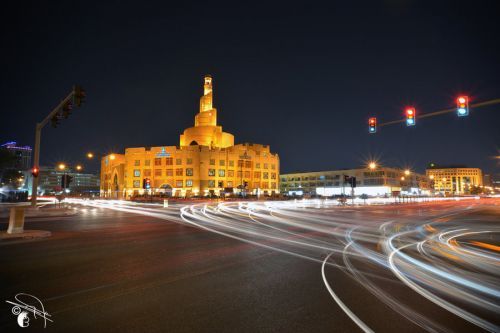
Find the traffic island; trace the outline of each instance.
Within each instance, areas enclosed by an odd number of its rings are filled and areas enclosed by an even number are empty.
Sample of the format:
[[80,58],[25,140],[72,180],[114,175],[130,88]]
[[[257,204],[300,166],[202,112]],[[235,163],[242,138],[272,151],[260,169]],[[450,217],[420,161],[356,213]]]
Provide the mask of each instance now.
[[23,240],[44,238],[52,236],[50,231],[38,230],[24,230],[24,231],[16,233],[9,233],[5,231],[1,232],[0,233],[0,244],[4,242],[15,240]]

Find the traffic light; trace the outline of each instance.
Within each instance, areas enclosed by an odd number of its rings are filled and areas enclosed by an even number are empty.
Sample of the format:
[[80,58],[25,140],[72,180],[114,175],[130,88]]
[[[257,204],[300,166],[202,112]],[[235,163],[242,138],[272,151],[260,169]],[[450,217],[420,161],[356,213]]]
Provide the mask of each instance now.
[[414,126],[416,123],[416,117],[415,119],[416,113],[415,108],[411,107],[410,107],[406,109],[406,122],[407,126]]
[[37,167],[33,167],[31,173],[33,177],[38,177],[39,175],[39,168]]
[[67,102],[63,107],[62,112],[62,117],[63,115],[64,119],[67,119],[71,113],[71,112],[73,108],[73,104],[71,102]]
[[52,127],[56,128],[59,124],[60,123],[60,119],[59,114],[55,114],[51,119],[51,123]]
[[64,174],[61,179],[61,187],[64,189],[69,188],[69,186],[73,179],[73,176],[72,176],[65,174]]
[[77,107],[81,107],[82,105],[85,101],[86,97],[86,93],[84,89],[80,86],[76,85],[74,88],[74,103]]
[[376,133],[377,121],[378,120],[374,117],[370,117],[372,118],[369,118],[369,133]]
[[469,100],[468,96],[459,96],[457,99],[457,112],[458,116],[468,116],[469,114]]
[[150,189],[151,187],[151,180],[148,178],[144,178],[143,181],[143,189]]

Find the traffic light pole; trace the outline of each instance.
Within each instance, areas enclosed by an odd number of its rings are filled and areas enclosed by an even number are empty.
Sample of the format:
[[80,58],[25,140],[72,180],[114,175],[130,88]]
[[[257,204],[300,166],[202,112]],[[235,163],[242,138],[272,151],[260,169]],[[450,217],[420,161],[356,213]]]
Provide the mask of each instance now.
[[[34,163],[33,167],[39,169],[40,144],[41,140],[41,130],[48,122],[53,117],[59,112],[65,104],[72,100],[75,93],[74,88],[59,104],[59,105],[50,112],[48,116],[43,119],[42,122],[36,124],[35,136],[34,159]],[[32,187],[31,206],[36,207],[38,186],[39,182],[38,176],[33,176]]]

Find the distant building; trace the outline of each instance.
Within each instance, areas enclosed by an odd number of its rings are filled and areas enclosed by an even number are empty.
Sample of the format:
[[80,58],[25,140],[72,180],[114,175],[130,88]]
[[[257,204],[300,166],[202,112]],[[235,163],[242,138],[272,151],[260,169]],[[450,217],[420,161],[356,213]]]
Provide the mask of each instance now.
[[395,168],[383,167],[379,167],[374,170],[366,168],[334,170],[329,171],[309,172],[305,172],[282,174],[280,177],[280,189],[282,194],[291,195],[317,195],[328,196],[345,194],[351,196],[351,188],[349,184],[344,184],[344,176],[352,177],[356,177],[356,187],[353,194],[357,195],[366,194],[372,196],[396,195],[400,193],[413,194],[423,194],[429,192],[429,183],[426,176],[412,172],[408,174],[404,170]]
[[[38,193],[42,195],[54,194],[62,191],[62,179],[65,174],[73,177],[69,186],[70,194],[87,194],[91,193],[98,194],[99,192],[100,180],[98,175],[89,173],[76,172],[73,170],[62,171],[55,168],[50,168],[41,166],[39,174],[39,182]],[[32,191],[32,176],[30,172],[26,172],[25,177],[27,178],[26,185],[30,194]]]
[[[200,100],[199,112],[195,116],[194,126],[183,130],[178,146],[167,146],[126,148],[124,154],[109,154],[101,159],[101,193],[103,197],[120,198],[129,198],[147,193],[158,195],[181,197],[216,195],[235,193],[271,195],[279,192],[279,156],[271,151],[269,145],[252,143],[234,144],[234,135],[224,132],[217,122],[217,110],[213,106],[212,77],[204,76],[204,93]],[[145,182],[150,188],[144,189]]]
[[17,146],[17,142],[11,141],[0,145],[0,149],[5,149],[15,156],[15,161],[10,166],[6,166],[5,168],[18,170],[22,171],[27,170],[31,168],[31,162],[32,148],[29,146]]
[[474,193],[475,192],[474,188],[481,187],[483,186],[483,177],[482,170],[478,168],[469,168],[463,165],[453,165],[443,166],[431,163],[426,170],[426,174],[433,183],[434,191],[437,193],[458,195]]

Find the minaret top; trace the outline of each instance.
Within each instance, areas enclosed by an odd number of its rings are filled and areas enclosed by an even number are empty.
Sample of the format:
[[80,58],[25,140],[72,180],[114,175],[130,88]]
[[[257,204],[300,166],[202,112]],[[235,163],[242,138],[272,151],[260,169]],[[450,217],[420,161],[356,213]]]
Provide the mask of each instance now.
[[201,97],[200,102],[200,113],[203,112],[209,111],[213,109],[212,79],[210,75],[205,75],[204,80],[204,95]]

